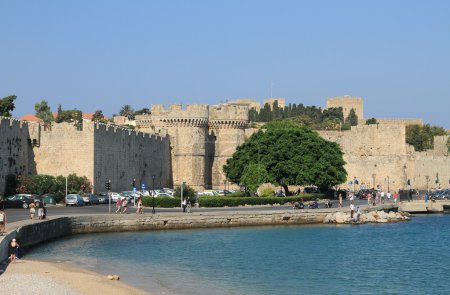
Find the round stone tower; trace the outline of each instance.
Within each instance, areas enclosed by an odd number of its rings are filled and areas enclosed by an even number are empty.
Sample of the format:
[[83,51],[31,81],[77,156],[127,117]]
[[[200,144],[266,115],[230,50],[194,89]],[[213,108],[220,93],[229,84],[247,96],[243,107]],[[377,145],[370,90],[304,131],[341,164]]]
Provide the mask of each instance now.
[[155,132],[160,133],[166,131],[170,138],[173,186],[179,186],[183,182],[197,190],[204,190],[206,183],[206,146],[209,108],[208,105],[188,105],[184,111],[181,105],[170,105],[168,110],[164,109],[163,105],[153,105],[151,108],[151,123],[153,124]]
[[223,171],[223,167],[226,163],[227,158],[231,158],[237,147],[245,142],[245,129],[248,125],[248,106],[225,104],[211,107],[209,114],[209,129],[210,133],[209,158],[209,165],[211,168],[211,182],[213,188],[220,189],[228,188],[230,183],[227,179]]

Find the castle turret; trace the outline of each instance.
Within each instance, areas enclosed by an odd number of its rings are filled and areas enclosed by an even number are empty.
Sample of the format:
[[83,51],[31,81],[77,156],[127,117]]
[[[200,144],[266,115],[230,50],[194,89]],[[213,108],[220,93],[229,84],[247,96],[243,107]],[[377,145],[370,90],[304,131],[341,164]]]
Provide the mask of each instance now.
[[188,105],[185,111],[181,105],[171,105],[168,110],[165,110],[162,105],[153,105],[151,108],[151,123],[154,127],[154,131],[159,133],[166,130],[170,138],[171,145],[172,169],[173,184],[178,187],[184,181],[190,186],[197,190],[204,190],[206,183],[206,146],[209,108],[208,105]]
[[353,109],[354,109],[356,116],[357,114],[358,120],[364,121],[363,108],[363,102],[362,98],[345,95],[346,96],[341,96],[327,99],[326,102],[326,108],[335,108],[342,107],[344,118],[344,119],[347,118],[352,108]]
[[227,159],[231,158],[237,147],[245,142],[245,129],[248,125],[248,106],[243,106],[224,104],[225,105],[214,106],[210,109],[209,118],[210,139],[209,162],[211,169],[211,183],[213,188],[225,188],[227,179],[223,171],[223,167],[226,163]]

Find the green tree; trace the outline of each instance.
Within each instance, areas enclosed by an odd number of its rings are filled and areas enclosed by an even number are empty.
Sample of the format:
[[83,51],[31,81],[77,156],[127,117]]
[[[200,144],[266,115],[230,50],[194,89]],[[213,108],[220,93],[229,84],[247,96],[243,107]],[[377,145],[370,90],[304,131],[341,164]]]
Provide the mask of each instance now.
[[54,121],[53,115],[51,111],[51,109],[46,100],[42,100],[40,103],[36,103],[35,106],[35,108],[36,116],[44,121],[44,123],[49,123],[53,121]]
[[82,112],[78,110],[65,110],[58,113],[56,120],[57,123],[67,122],[68,123],[74,123],[74,127],[75,125],[80,131],[82,128],[82,120],[83,120],[82,116]]
[[342,122],[344,122],[344,119],[342,107],[337,107],[339,108],[332,108],[324,109],[323,112],[323,121],[327,120],[328,119],[337,119]]
[[[183,190],[183,196],[184,198],[188,198],[192,201],[190,202],[195,202],[196,198],[196,192],[193,188],[188,185],[184,185]],[[174,193],[174,197],[180,199],[181,197],[181,186],[177,186],[179,187],[175,187]],[[181,203],[181,200],[180,201]]]
[[134,119],[134,111],[131,105],[125,104],[127,105],[122,106],[121,111],[120,109],[119,115],[122,116],[126,117],[131,120]]
[[18,97],[14,95],[10,95],[10,96],[5,97],[0,100],[0,116],[6,117],[10,117],[13,115],[11,114],[15,107],[14,102],[14,100]]
[[267,182],[270,181],[268,173],[264,165],[256,163],[251,163],[245,167],[240,180],[243,185],[245,186],[247,191],[252,192],[252,193],[257,191],[258,187],[262,184]]
[[374,124],[378,124],[378,122],[375,118],[371,118],[367,120],[366,119],[366,124],[369,125]]
[[350,124],[352,126],[356,126],[358,123],[358,118],[356,114],[355,109],[352,108],[350,111],[350,112],[345,122]]
[[97,110],[94,114],[92,118],[92,121],[99,121],[104,119],[104,116],[102,111],[101,110]]
[[417,125],[410,125],[406,127],[406,142],[414,147],[416,151],[423,151],[433,149],[434,145],[434,136],[438,136],[447,135],[447,133],[445,129],[441,127],[437,126],[431,126],[427,124],[423,126]]
[[288,185],[316,185],[323,190],[344,182],[347,176],[344,166],[343,154],[338,144],[321,138],[318,134],[307,127],[299,125],[291,121],[275,121],[265,125],[266,130],[255,133],[243,144],[239,147],[223,168],[227,178],[235,183],[240,184],[245,168],[251,164],[258,164],[264,166],[271,181],[276,185],[282,185],[285,191],[288,192]]
[[143,108],[134,112],[134,116],[146,114],[149,114],[150,112],[149,108]]

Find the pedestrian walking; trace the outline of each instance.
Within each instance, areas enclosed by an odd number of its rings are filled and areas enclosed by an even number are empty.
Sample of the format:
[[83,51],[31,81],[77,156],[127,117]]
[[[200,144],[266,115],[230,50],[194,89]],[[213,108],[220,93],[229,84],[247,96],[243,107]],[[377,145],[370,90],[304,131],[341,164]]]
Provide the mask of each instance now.
[[7,221],[6,214],[4,211],[3,207],[1,208],[0,209],[0,236],[3,236],[4,232],[5,234],[5,229]]
[[30,215],[30,219],[34,221],[35,215],[35,209],[36,207],[34,203],[30,203],[29,207]]
[[128,202],[126,198],[124,197],[123,196],[122,203],[122,212],[120,213],[126,213],[127,209],[127,204]]
[[191,207],[191,202],[189,198],[187,200],[187,213],[191,213],[191,209],[192,205]]
[[122,201],[120,197],[119,197],[116,202],[116,209],[118,209],[114,212],[117,213],[121,213],[122,207]]
[[184,214],[186,212],[187,202],[186,198],[184,198],[182,202],[182,206]]
[[353,219],[353,218],[355,207],[353,203],[350,203],[350,207],[351,213],[350,211],[351,215],[351,219]]
[[342,208],[342,195],[340,192],[338,197],[339,203],[338,208]]
[[371,203],[371,198],[372,196],[370,192],[368,193],[367,194],[367,200],[369,206]]
[[381,197],[381,203],[384,204],[384,201],[385,195],[384,191],[381,191],[380,195]]
[[396,192],[395,191],[393,196],[394,202],[395,205],[397,202],[398,197],[398,193]]
[[361,207],[357,206],[356,213],[356,222],[360,222],[360,208]]
[[142,197],[140,197],[142,196],[138,197],[137,202],[137,209],[136,214],[141,214],[143,213],[142,206]]
[[388,191],[386,194],[386,196],[389,203],[391,200],[391,193]]
[[41,220],[44,218],[44,202],[42,201],[37,200],[38,215],[38,219]]

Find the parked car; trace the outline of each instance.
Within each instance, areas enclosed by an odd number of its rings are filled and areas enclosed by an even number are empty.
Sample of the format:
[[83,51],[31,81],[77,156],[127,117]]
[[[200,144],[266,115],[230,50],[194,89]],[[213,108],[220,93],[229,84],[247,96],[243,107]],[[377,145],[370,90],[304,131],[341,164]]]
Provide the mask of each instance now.
[[24,208],[24,209],[28,208],[29,204],[34,202],[34,199],[31,198],[23,194],[19,194],[17,195],[13,195],[6,198],[0,201],[0,207],[9,208]]
[[68,194],[65,199],[65,202],[66,206],[84,206],[84,201],[82,197],[80,195],[76,194]]
[[85,205],[88,205],[99,204],[99,200],[98,200],[97,196],[96,196],[92,194],[84,194],[82,197]]
[[115,203],[116,202],[118,201],[116,200],[120,198],[121,200],[122,197],[119,193],[115,192],[111,192],[111,201]]
[[99,194],[98,192],[98,198],[99,204],[108,204],[109,202],[109,198],[108,194],[104,192],[100,192]]
[[156,196],[154,197],[172,197],[170,198],[174,197],[170,195],[171,194],[165,193],[158,193],[154,195]]

